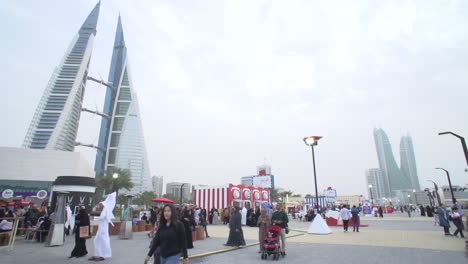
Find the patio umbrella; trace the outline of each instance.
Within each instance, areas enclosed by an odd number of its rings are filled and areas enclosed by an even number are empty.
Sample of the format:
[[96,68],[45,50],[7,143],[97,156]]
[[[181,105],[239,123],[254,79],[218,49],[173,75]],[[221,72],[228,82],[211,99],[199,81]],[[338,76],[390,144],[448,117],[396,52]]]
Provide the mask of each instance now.
[[152,199],[152,201],[158,203],[172,204],[175,202],[173,201],[163,197],[158,198]]

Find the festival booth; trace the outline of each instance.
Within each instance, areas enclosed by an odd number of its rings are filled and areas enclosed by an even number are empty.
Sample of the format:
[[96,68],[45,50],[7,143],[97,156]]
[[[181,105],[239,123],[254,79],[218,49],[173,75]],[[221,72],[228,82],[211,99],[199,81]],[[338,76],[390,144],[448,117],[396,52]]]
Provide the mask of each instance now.
[[209,210],[213,208],[218,209],[232,206],[236,203],[240,206],[244,206],[248,208],[260,207],[263,202],[270,202],[270,190],[265,188],[261,188],[250,186],[228,184],[223,186],[194,186],[193,193],[193,198],[194,204],[202,208]]

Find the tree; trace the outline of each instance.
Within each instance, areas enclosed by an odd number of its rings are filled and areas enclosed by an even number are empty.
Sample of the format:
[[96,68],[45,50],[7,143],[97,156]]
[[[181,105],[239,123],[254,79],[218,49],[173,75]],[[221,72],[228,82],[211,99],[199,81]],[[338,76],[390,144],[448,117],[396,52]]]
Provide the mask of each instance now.
[[[100,177],[97,184],[99,189],[104,190],[108,190],[109,192],[116,191],[117,195],[119,189],[125,189],[129,191],[134,186],[131,180],[130,176],[131,172],[127,169],[114,168],[110,168],[104,171]],[[114,173],[118,175],[117,179],[113,177]]]
[[147,191],[137,195],[137,197],[133,199],[133,203],[138,205],[142,205],[146,208],[151,206],[153,202],[151,200],[155,198],[155,193],[150,191]]
[[307,194],[306,193],[305,198],[311,198],[314,197],[310,194]]
[[270,191],[270,198],[271,202],[279,202],[279,197],[280,197],[277,189],[271,188]]
[[177,197],[172,194],[168,193],[167,193],[163,195],[163,197],[168,199],[174,201],[174,203],[179,203],[180,201],[180,197]]

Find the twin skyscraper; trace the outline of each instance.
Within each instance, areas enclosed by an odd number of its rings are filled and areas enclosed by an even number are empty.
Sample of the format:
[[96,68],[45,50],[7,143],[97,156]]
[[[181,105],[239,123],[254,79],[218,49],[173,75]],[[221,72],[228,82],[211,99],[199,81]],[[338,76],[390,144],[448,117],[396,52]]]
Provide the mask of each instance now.
[[366,172],[367,183],[373,186],[370,189],[370,190],[374,199],[382,198],[403,197],[403,193],[411,192],[414,190],[418,191],[421,189],[418,176],[412,138],[409,136],[402,136],[400,143],[400,168],[396,163],[388,136],[386,134],[383,129],[376,129],[374,131],[374,137],[379,164],[379,168],[371,169]]
[[[102,118],[98,145],[94,146],[97,150],[95,166],[96,176],[101,175],[104,170],[111,168],[129,169],[134,187],[130,193],[139,193],[151,190],[151,180],[137,98],[133,85],[127,58],[127,53],[121,20],[119,15],[114,43],[108,81],[105,85],[106,91],[103,113],[98,113]],[[37,107],[23,144],[25,148],[67,151],[74,151],[75,146],[80,144],[76,142],[81,112],[89,111],[82,106],[87,81],[92,78],[88,76],[89,68],[100,8],[100,4],[98,2],[85,21],[72,41],[62,60],[52,75],[49,82]]]

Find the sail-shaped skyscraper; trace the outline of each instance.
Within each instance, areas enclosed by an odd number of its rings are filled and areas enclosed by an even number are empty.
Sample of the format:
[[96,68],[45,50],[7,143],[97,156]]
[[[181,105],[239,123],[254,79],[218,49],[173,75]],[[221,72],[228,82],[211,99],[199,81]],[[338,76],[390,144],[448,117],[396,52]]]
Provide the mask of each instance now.
[[60,64],[56,67],[40,100],[26,135],[23,145],[26,148],[70,151],[74,150],[76,137],[77,135],[84,93],[93,46],[100,7],[100,3],[97,3],[73,39]]
[[135,185],[130,192],[134,194],[146,191],[151,191],[152,187],[149,167],[148,163],[141,120],[136,93],[134,91],[127,55],[127,50],[124,38],[123,30],[120,16],[119,16],[113,49],[108,81],[111,87],[107,87],[103,112],[111,118],[102,117],[102,119],[95,165],[96,176],[100,176],[104,170],[111,168],[129,169],[132,183]]

